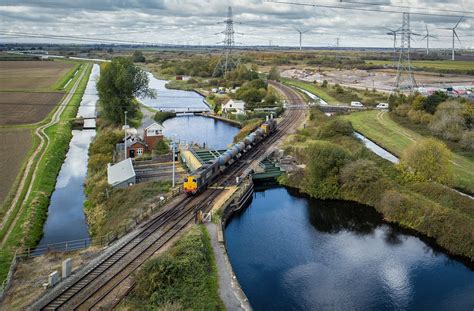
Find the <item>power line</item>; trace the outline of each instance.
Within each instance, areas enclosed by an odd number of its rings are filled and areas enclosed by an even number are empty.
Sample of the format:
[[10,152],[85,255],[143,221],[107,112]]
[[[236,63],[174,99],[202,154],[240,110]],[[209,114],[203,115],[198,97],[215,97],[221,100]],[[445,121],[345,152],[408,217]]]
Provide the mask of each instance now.
[[[363,2],[346,0],[342,0],[339,2],[343,3],[360,4],[360,5],[377,6],[390,7],[408,9],[425,10],[436,11],[445,12],[449,12],[463,14],[474,14],[474,11],[468,11],[454,10],[438,8],[426,7],[420,7],[408,6],[389,4],[378,3],[368,2]],[[415,13],[410,13],[413,14]]]
[[[360,11],[371,12],[375,12],[396,13],[401,14],[405,12],[398,10],[393,10],[369,8],[352,7],[344,6],[330,5],[310,3],[304,3],[287,1],[271,0],[263,0],[266,2],[276,3],[278,4],[295,5],[302,6],[317,7],[333,9],[340,9]],[[415,15],[430,16],[453,17],[461,17],[461,15],[443,14],[432,13],[420,12],[412,12],[409,14]],[[474,16],[464,16],[464,18],[473,18]]]

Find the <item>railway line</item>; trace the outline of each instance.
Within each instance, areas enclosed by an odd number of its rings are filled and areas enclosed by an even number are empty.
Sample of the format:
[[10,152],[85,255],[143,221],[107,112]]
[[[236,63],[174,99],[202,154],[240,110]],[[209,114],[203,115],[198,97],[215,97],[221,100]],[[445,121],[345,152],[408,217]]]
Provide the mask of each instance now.
[[[251,162],[265,154],[267,148],[291,131],[304,115],[304,111],[299,109],[285,111],[283,120],[279,123],[275,132],[264,141],[242,155],[240,159],[229,167],[225,173],[218,179],[216,186],[206,190],[200,195],[193,197],[182,197],[172,205],[138,228],[137,232],[121,245],[93,266],[82,270],[66,285],[61,288],[57,288],[40,299],[36,304],[31,307],[32,310],[88,310],[111,309],[133,288],[133,282],[129,277],[135,271],[149,258],[159,250],[186,227],[195,220],[195,216],[198,211],[207,212],[212,202],[222,191],[222,186],[235,184],[235,176],[239,176],[244,173]],[[289,102],[297,104],[303,104],[304,100],[299,94],[290,88],[274,82],[270,82],[274,87],[279,89]]]

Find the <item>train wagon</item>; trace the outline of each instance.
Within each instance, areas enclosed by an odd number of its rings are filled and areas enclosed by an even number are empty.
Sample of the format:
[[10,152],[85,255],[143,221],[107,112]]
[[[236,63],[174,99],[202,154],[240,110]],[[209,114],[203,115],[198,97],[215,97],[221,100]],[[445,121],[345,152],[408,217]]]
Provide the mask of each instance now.
[[203,191],[205,189],[226,169],[228,165],[235,162],[242,153],[247,151],[265,139],[275,131],[277,125],[276,120],[271,119],[262,123],[258,128],[243,139],[242,141],[235,144],[220,155],[217,159],[205,164],[191,175],[187,176],[184,180],[183,185],[183,191],[189,195],[193,195]]

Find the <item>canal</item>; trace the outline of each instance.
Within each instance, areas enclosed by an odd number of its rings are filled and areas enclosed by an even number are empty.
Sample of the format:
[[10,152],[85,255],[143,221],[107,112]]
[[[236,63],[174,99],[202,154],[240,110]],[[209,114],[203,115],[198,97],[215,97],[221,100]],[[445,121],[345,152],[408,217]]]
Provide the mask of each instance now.
[[474,272],[463,263],[451,258],[422,239],[394,225],[384,222],[381,216],[371,207],[349,202],[315,200],[283,187],[275,187],[257,191],[248,208],[232,218],[225,229],[226,245],[231,262],[238,279],[254,310],[472,310],[474,306]]
[[[95,130],[73,130],[68,152],[65,160],[58,175],[54,191],[51,197],[50,204],[48,208],[48,216],[43,228],[43,236],[37,248],[39,250],[51,244],[74,240],[89,239],[89,235],[87,221],[83,209],[85,197],[84,190],[84,184],[87,172],[88,154],[89,145],[94,137],[96,132]],[[78,110],[77,117],[95,117],[96,105],[98,98],[96,86],[96,82],[100,73],[100,65],[94,64],[82,99]],[[53,249],[64,249],[63,245],[49,246]]]
[[[164,128],[163,132],[165,136],[171,139],[188,143],[196,143],[202,146],[215,149],[224,149],[232,142],[234,137],[239,132],[238,128],[225,122],[206,117],[189,114],[178,114],[178,116],[167,120],[162,124]],[[149,86],[157,92],[157,96],[155,99],[147,98],[141,98],[140,101],[145,105],[156,110],[160,110],[167,111],[171,110],[186,111],[187,108],[201,110],[209,110],[209,108],[204,102],[204,98],[195,92],[167,89],[165,86],[168,81],[157,79],[150,73],[148,73],[149,81]]]

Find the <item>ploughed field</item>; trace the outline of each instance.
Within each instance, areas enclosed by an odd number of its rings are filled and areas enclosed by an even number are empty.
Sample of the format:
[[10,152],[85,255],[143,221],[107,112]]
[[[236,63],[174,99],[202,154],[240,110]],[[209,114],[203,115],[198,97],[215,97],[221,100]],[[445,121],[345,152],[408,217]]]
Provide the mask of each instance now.
[[0,61],[0,90],[33,91],[44,91],[51,90],[52,86],[74,66],[73,63],[61,61]]
[[25,124],[36,123],[44,119],[60,100],[65,95],[61,92],[0,92],[0,107],[2,112],[0,115],[0,125],[6,125]]
[[[0,178],[0,206],[2,205],[7,196],[9,191],[15,180],[19,170],[26,157],[31,146],[31,138],[30,129],[0,129],[0,137],[2,137],[2,142],[0,145],[0,155],[2,159],[0,162],[0,170],[2,173],[2,178]],[[0,218],[3,218],[3,210],[0,210]]]

